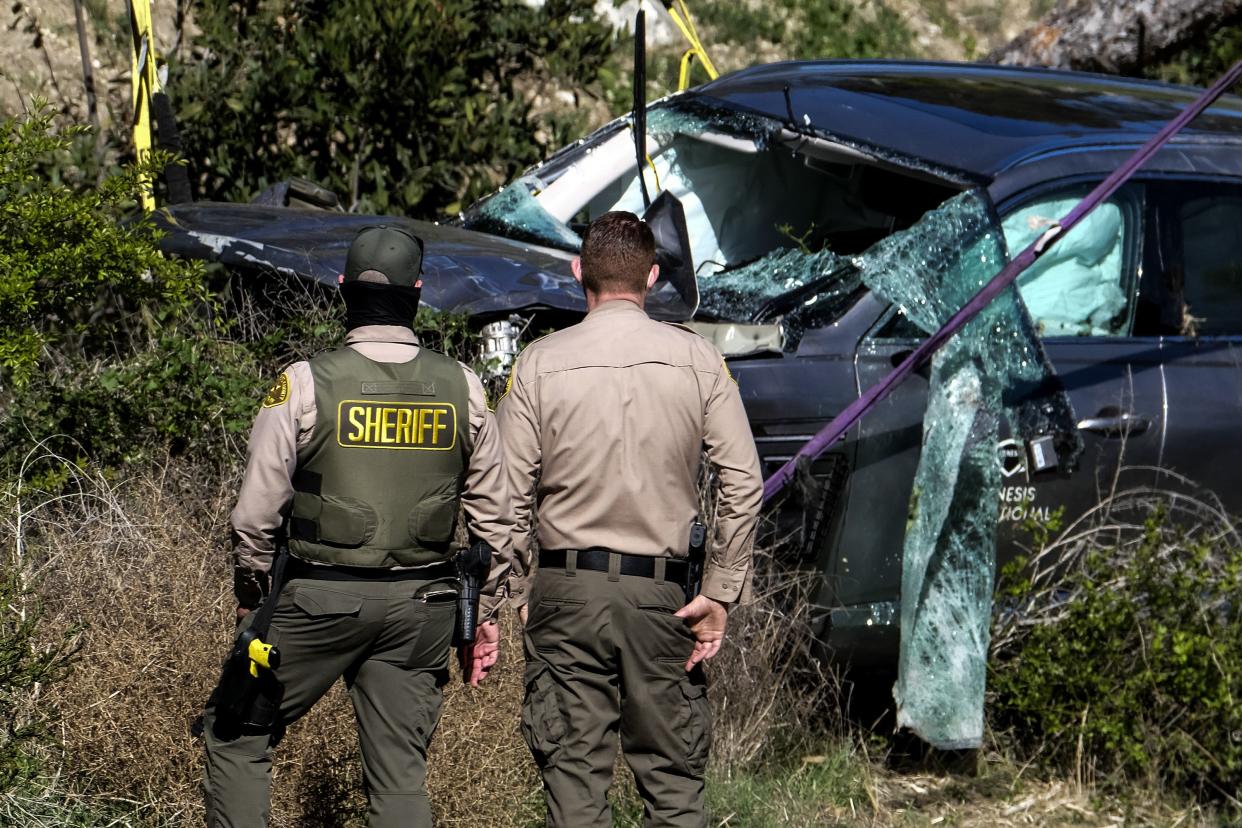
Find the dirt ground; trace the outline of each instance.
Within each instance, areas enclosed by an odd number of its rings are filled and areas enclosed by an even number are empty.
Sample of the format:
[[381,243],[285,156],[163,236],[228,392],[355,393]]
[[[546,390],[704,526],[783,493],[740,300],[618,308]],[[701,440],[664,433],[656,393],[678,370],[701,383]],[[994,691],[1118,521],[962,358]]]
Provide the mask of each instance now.
[[[87,122],[87,99],[74,0],[13,0],[0,14],[0,115],[18,114],[33,94],[48,100],[54,107],[76,121]],[[128,4],[122,0],[80,0],[102,127],[107,128],[113,121],[128,117],[130,93],[130,58],[128,40]],[[178,43],[176,32],[177,5],[186,0],[156,0],[152,4],[158,50],[166,52]]]

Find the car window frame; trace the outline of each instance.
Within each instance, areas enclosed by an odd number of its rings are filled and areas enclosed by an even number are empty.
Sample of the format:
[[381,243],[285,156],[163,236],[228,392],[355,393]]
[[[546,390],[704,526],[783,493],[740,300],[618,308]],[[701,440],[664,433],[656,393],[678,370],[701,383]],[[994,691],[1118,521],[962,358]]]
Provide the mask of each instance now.
[[[1149,240],[1151,251],[1143,276],[1144,280],[1168,279],[1170,270],[1178,269],[1182,271],[1180,278],[1185,279],[1185,263],[1181,259],[1180,240],[1182,236],[1181,228],[1173,225],[1180,221],[1178,209],[1194,196],[1193,189],[1215,187],[1232,187],[1242,199],[1242,178],[1216,175],[1177,176],[1157,175],[1146,180],[1152,192],[1148,202],[1153,233]],[[1242,340],[1242,331],[1231,333],[1196,335],[1168,332],[1151,333],[1147,336],[1175,342],[1190,342],[1235,341]],[[1164,197],[1164,193],[1176,189],[1181,197],[1171,198]],[[1191,188],[1190,196],[1186,198],[1185,188]]]
[[[1126,319],[1120,333],[1103,336],[1059,334],[1039,337],[1043,343],[1062,341],[1078,342],[1100,340],[1119,341],[1133,338],[1134,322],[1146,260],[1149,203],[1145,181],[1131,181],[1117,192],[1129,197],[1129,203],[1123,206],[1123,219],[1127,236],[1122,265],[1122,278],[1130,283],[1122,289],[1127,298]],[[1091,176],[1078,176],[1045,181],[1012,194],[995,207],[998,229],[1005,217],[1036,201],[1056,194],[1098,184],[1098,178]],[[897,305],[889,305],[867,332],[865,339],[871,342],[899,345],[917,344],[925,338],[926,334],[915,336],[885,336],[881,334],[891,324],[898,311]],[[1011,251],[1007,249],[1010,260],[1020,251]]]

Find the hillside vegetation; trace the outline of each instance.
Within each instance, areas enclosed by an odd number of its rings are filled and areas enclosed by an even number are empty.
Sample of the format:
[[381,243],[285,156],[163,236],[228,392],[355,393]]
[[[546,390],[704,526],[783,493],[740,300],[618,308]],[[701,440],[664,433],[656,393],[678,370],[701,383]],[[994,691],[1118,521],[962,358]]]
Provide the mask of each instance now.
[[[154,229],[134,214],[136,170],[124,164],[128,59],[124,20],[115,2],[86,1],[104,134],[87,132],[71,0],[22,0],[0,32],[7,118],[0,127],[0,619],[0,824],[20,826],[200,825],[200,746],[187,732],[213,682],[233,627],[226,523],[241,474],[246,430],[273,373],[340,340],[341,307],[333,295],[278,279],[241,281],[226,271],[167,259],[156,250]],[[1242,672],[1242,621],[1236,601],[1242,564],[1232,518],[1205,498],[1178,530],[1164,518],[1187,503],[1139,493],[1151,520],[1132,520],[1134,503],[1110,497],[1086,527],[1034,527],[1030,555],[1065,555],[1076,564],[1058,581],[1012,574],[1004,595],[1040,624],[998,628],[989,738],[973,775],[937,769],[899,740],[841,714],[852,692],[884,695],[887,687],[854,687],[817,660],[809,643],[808,576],[781,568],[780,544],[761,550],[760,601],[733,616],[733,637],[712,671],[717,731],[709,782],[712,825],[1211,825],[1242,818],[1236,793],[1242,771],[1234,701]],[[236,3],[157,4],[158,38],[172,60],[172,92],[186,129],[191,175],[201,194],[245,199],[282,175],[306,175],[331,185],[351,207],[443,216],[578,133],[629,107],[628,45],[585,12],[590,3],[556,0],[536,10],[519,1],[398,3],[377,23],[363,3],[257,2],[249,15]],[[693,3],[707,42],[724,69],[782,57],[977,57],[1047,10],[1048,2],[783,0]],[[430,783],[440,825],[535,826],[540,820],[540,786],[516,727],[522,682],[519,636],[507,618],[503,664],[484,689],[452,687],[432,758]],[[277,826],[361,826],[363,806],[352,714],[343,693],[334,692],[282,744],[275,781]],[[1242,46],[1236,33],[1220,31],[1201,49],[1157,70],[1198,81]],[[459,318],[422,312],[417,326],[426,343],[470,362],[476,355]],[[671,88],[678,49],[652,51],[651,95]],[[619,826],[640,824],[634,785],[623,774],[614,791]],[[1131,679],[1118,688],[1098,680],[1102,665]],[[394,78],[365,59],[376,52],[401,69]]]

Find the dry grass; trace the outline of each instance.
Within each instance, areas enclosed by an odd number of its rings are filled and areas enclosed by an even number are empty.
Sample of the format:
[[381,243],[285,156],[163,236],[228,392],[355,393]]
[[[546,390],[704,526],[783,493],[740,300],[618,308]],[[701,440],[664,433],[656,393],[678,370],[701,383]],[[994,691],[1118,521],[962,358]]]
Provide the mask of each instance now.
[[[0,529],[12,541],[22,569],[46,597],[46,634],[81,626],[81,654],[69,679],[47,691],[43,703],[55,707],[63,750],[53,763],[62,773],[57,787],[72,796],[141,805],[143,822],[172,825],[198,824],[202,818],[200,791],[201,745],[187,733],[214,681],[232,631],[232,601],[226,528],[238,481],[238,469],[215,475],[176,460],[167,461],[119,482],[80,471],[68,494],[52,498],[28,491],[10,495],[2,505]],[[809,733],[805,725],[824,705],[834,685],[805,656],[810,640],[803,597],[778,610],[776,583],[760,588],[758,603],[733,614],[733,636],[712,666],[717,717],[714,769],[723,775],[752,763],[778,746],[801,744]],[[440,824],[451,826],[525,825],[541,819],[542,799],[537,775],[517,729],[523,680],[520,635],[508,614],[503,622],[503,663],[483,689],[469,690],[453,679],[431,756],[429,785]],[[288,736],[278,750],[274,782],[274,826],[361,825],[364,805],[352,710],[339,684]],[[617,795],[623,800],[632,793],[624,780]]]
[[[225,531],[238,473],[212,474],[172,459],[119,482],[83,475],[70,495],[49,501],[34,493],[8,494],[0,505],[0,534],[47,599],[48,636],[82,625],[80,659],[68,680],[45,690],[41,704],[55,706],[63,748],[48,764],[58,772],[44,793],[10,792],[0,796],[0,825],[201,825],[201,745],[186,732],[213,682],[232,629],[232,603]],[[873,742],[850,736],[832,711],[836,680],[809,657],[808,583],[782,574],[768,560],[755,605],[733,613],[731,638],[711,667],[717,732],[709,784],[713,826],[810,825],[1208,825],[1214,815],[1163,803],[1151,795],[1103,798],[1081,781],[1040,779],[1001,756],[989,756],[977,779],[940,774],[899,774],[881,769]],[[470,690],[454,679],[432,751],[430,786],[439,824],[447,826],[528,826],[541,822],[542,804],[538,778],[517,730],[522,687],[520,638],[510,618],[504,619],[502,664],[484,689]],[[352,710],[339,685],[287,738],[277,753],[273,826],[338,826],[366,824]],[[639,825],[632,783],[622,774],[615,795],[619,825]]]
[[844,724],[838,717],[835,701],[840,685],[837,675],[812,655],[814,636],[810,626],[811,608],[809,600],[819,579],[804,573],[786,572],[779,568],[768,550],[756,551],[757,568],[763,573],[757,580],[754,603],[730,612],[729,634],[719,654],[708,665],[713,705],[713,768],[724,777],[770,758],[774,752],[791,753],[804,752],[826,738],[844,736]]
[[[73,495],[49,500],[31,492],[5,500],[2,527],[9,539],[20,538],[21,566],[46,597],[47,633],[83,625],[80,657],[69,679],[49,689],[43,701],[60,712],[62,788],[101,799],[143,804],[143,820],[160,824],[201,824],[201,745],[187,730],[214,682],[232,630],[232,600],[225,531],[238,476],[211,477],[186,464],[171,461],[122,483],[82,476]],[[502,668],[487,687],[473,692],[453,682],[433,751],[430,785],[442,825],[473,826],[523,823],[535,814],[537,779],[517,730],[521,685],[520,645],[510,622],[505,627],[507,647]],[[342,825],[359,816],[363,807],[353,716],[346,696],[339,686],[292,730],[278,750],[274,784],[274,826]]]

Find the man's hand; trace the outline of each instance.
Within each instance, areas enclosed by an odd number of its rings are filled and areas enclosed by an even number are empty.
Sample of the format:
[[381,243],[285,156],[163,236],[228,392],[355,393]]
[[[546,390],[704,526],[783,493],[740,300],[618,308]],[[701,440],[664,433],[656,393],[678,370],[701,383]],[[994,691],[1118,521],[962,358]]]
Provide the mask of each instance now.
[[460,646],[457,651],[464,682],[476,688],[487,676],[493,666],[497,663],[499,651],[499,626],[494,620],[478,624],[476,632],[476,639],[474,643]]
[[251,608],[244,607],[239,605],[236,610],[236,620],[239,622],[245,618],[251,611]]
[[526,626],[528,617],[528,604],[523,604],[522,606],[518,607],[517,612],[520,623],[523,628]]
[[689,603],[675,613],[675,617],[685,619],[696,639],[696,644],[684,668],[688,673],[700,662],[713,657],[718,651],[724,639],[727,621],[727,609],[726,605],[703,595],[698,595]]

